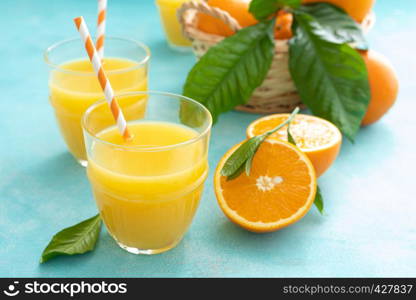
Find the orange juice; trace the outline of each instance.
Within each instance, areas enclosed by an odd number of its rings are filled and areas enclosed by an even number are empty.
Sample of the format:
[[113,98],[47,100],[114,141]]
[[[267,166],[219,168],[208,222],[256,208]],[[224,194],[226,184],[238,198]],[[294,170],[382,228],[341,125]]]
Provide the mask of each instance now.
[[[57,69],[51,72],[49,83],[50,93],[50,101],[55,110],[56,118],[61,132],[70,151],[77,160],[82,162],[86,160],[85,149],[81,125],[81,118],[83,114],[90,105],[98,100],[103,99],[104,95],[92,68],[91,62],[85,59],[83,60],[76,60],[60,64]],[[103,65],[106,71],[115,93],[147,90],[147,68],[138,67],[138,62],[127,59],[109,57],[103,60]],[[143,107],[135,111],[144,112],[145,102],[138,105]]]
[[97,140],[91,142],[88,151],[88,164],[87,171],[97,205],[108,230],[122,248],[134,253],[157,253],[165,251],[175,246],[181,239],[191,222],[197,208],[208,171],[207,160],[207,141],[203,139],[195,139],[199,133],[195,130],[180,124],[158,121],[134,121],[128,123],[128,127],[133,136],[132,140],[125,142],[115,127],[111,127],[96,134]]
[[190,0],[156,0],[156,4],[159,6],[160,17],[165,31],[166,37],[170,45],[178,49],[191,46],[191,42],[183,36],[182,30],[179,22],[177,16],[177,11],[180,6],[185,2]]

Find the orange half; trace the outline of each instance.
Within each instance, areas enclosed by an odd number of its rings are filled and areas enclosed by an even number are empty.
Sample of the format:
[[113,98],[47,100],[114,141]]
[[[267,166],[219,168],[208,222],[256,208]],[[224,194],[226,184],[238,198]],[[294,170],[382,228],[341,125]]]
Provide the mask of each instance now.
[[[308,156],[315,168],[317,177],[321,176],[333,163],[337,157],[339,153],[342,141],[342,135],[337,127],[328,121],[318,117],[304,114],[298,114],[290,125],[290,132],[299,148]],[[259,119],[250,124],[247,129],[246,133],[249,138],[261,134],[274,128],[288,119],[289,114],[274,114]],[[275,140],[282,140],[287,141],[287,126],[285,126],[268,138]]]
[[253,159],[250,177],[243,173],[237,178],[230,180],[220,174],[225,162],[241,143],[236,145],[223,156],[217,167],[214,178],[214,187],[218,203],[225,214],[231,221],[250,231],[257,232],[271,232],[287,226],[301,219],[308,211],[314,201],[316,190],[316,177],[314,169],[308,157],[296,147],[286,142],[279,140],[271,140],[262,143]]

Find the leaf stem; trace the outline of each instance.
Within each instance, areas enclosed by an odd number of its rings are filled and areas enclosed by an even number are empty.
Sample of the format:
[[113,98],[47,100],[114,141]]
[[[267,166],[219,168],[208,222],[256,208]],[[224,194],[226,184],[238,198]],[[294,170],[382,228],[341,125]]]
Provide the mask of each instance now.
[[295,117],[298,113],[300,109],[298,108],[300,107],[296,107],[291,114],[285,121],[274,128],[262,134],[262,136],[265,136],[266,138],[277,131],[285,126],[291,122]]

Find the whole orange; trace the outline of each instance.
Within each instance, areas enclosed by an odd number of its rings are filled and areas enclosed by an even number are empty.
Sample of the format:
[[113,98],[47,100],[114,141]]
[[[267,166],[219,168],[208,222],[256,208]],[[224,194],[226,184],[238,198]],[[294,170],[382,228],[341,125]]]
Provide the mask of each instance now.
[[[219,8],[229,13],[232,17],[236,19],[242,27],[245,27],[256,24],[258,21],[254,17],[249,11],[249,5],[252,0],[208,0],[207,2],[210,6]],[[198,13],[198,29],[207,33],[214,34],[222,36],[229,36],[235,33],[229,27],[222,21],[216,18],[203,13]]]
[[326,2],[337,6],[344,9],[353,19],[360,23],[362,22],[367,15],[371,10],[376,0],[302,0],[302,3],[305,4],[319,2]]
[[[208,0],[207,2],[210,6],[218,8],[229,13],[232,17],[236,19],[241,26],[246,27],[259,23],[249,11],[249,7],[251,0]],[[234,34],[230,27],[220,20],[216,18],[203,13],[198,13],[198,29],[207,33],[223,36],[229,36]],[[288,39],[292,37],[291,27],[293,19],[293,15],[287,12],[279,11],[276,21],[275,29],[275,33],[274,35],[276,39]]]
[[363,126],[369,125],[377,121],[392,107],[396,100],[398,93],[399,85],[397,76],[392,66],[385,56],[371,50],[369,51],[359,51],[366,64],[368,72],[371,96],[368,109],[362,121]]
[[293,20],[293,16],[291,13],[280,10],[278,13],[276,21],[274,37],[277,39],[290,39],[292,36],[292,32],[291,28]]

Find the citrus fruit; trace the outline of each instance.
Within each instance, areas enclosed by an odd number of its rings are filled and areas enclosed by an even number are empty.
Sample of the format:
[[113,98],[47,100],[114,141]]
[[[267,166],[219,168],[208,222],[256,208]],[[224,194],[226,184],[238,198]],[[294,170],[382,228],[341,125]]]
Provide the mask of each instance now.
[[[252,0],[230,0],[226,1],[222,0],[208,0],[207,3],[210,6],[219,8],[227,12],[235,19],[236,19],[241,26],[244,27],[256,24],[258,21],[254,17],[249,11],[249,5]],[[208,15],[203,13],[198,13],[198,29],[207,33],[214,34],[222,36],[230,36],[234,33],[229,26],[222,21],[217,18]]]
[[276,20],[275,26],[275,30],[274,35],[275,39],[289,39],[293,36],[291,28],[293,20],[293,16],[291,13],[280,10],[278,13]]
[[[321,176],[332,164],[338,155],[342,140],[342,135],[336,126],[325,120],[311,115],[298,114],[290,125],[290,132],[299,148],[308,156],[315,168],[317,177]],[[274,114],[258,119],[249,125],[246,132],[248,137],[252,137],[263,133],[274,128],[289,118],[289,114]],[[282,140],[287,141],[287,126],[285,126],[272,135],[267,139]]]
[[302,3],[305,4],[319,2],[326,2],[337,6],[343,9],[355,20],[360,24],[364,19],[370,12],[376,0],[302,0]]
[[377,121],[392,107],[396,100],[398,93],[399,85],[397,76],[392,66],[384,56],[372,50],[368,51],[359,51],[366,64],[368,73],[371,96],[369,105],[366,113],[362,121],[363,126],[369,125]]
[[229,180],[220,174],[225,162],[241,143],[233,147],[223,156],[218,165],[214,177],[214,187],[218,203],[224,213],[231,221],[252,232],[271,232],[287,226],[301,219],[307,212],[314,201],[316,190],[316,178],[314,169],[308,157],[296,147],[286,142],[279,140],[269,140],[261,144],[253,159],[251,171],[248,177],[245,172],[233,180]]
[[[227,12],[244,28],[258,23],[254,16],[249,11],[249,7],[251,0],[230,0],[226,1],[222,0],[208,0],[207,4],[213,7],[216,7]],[[234,34],[234,33],[229,26],[219,19],[203,13],[198,13],[198,29],[207,33],[228,37]],[[283,11],[279,11],[276,21],[275,30],[274,34],[276,39],[288,39],[292,37],[292,33],[291,29],[293,18],[293,14]]]

